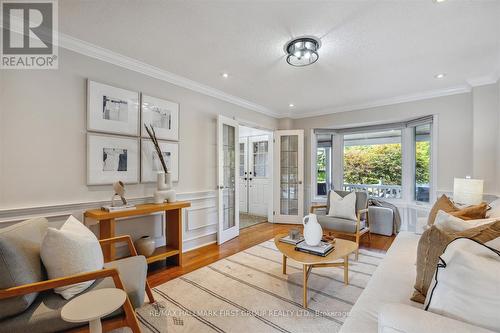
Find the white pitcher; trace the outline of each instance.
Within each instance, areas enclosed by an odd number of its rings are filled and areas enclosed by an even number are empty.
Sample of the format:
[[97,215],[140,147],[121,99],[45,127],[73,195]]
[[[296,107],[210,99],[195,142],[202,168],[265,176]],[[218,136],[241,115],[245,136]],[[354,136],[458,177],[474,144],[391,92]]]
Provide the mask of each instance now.
[[303,220],[304,229],[303,232],[305,241],[307,245],[312,246],[318,246],[322,238],[323,234],[322,228],[317,219],[317,214],[310,214],[305,216]]

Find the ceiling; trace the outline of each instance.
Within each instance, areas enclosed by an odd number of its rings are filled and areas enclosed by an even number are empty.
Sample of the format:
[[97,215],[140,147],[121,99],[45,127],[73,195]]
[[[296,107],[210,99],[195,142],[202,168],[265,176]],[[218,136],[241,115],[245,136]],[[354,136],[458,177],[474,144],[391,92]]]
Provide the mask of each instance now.
[[[434,0],[377,1],[172,1],[66,0],[59,2],[59,30],[65,34],[113,51],[256,104],[281,117],[297,117],[348,110],[359,106],[416,94],[431,94],[463,87],[471,80],[487,77],[496,77],[500,71],[500,0],[449,0],[438,4]],[[301,35],[314,35],[322,40],[318,63],[297,69],[286,63],[283,47],[288,40]],[[439,73],[447,73],[443,80],[433,77]],[[222,78],[221,73],[229,73],[229,78]]]

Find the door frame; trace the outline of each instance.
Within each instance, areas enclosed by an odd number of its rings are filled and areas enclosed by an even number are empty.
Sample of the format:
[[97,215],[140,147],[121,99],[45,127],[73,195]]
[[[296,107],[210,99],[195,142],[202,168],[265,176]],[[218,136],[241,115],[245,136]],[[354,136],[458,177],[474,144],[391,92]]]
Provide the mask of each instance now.
[[[266,131],[269,138],[268,151],[269,161],[270,179],[271,193],[273,193],[274,181],[274,137],[275,139],[274,133],[277,129],[267,128],[255,123],[244,120],[239,120],[238,123],[241,126],[248,127],[261,130]],[[274,223],[274,195],[270,195],[267,215],[267,219],[269,223]]]
[[[239,235],[239,125],[237,121],[230,118],[218,115],[217,122],[217,182],[218,214],[217,237],[217,244],[221,244]],[[223,136],[224,125],[234,126],[235,130],[235,139],[234,137],[235,151],[234,155],[235,161],[234,169],[235,174],[234,185],[235,189],[234,194],[234,215],[235,222],[233,227],[224,230],[223,198],[224,182],[224,172],[223,167],[224,163]]]

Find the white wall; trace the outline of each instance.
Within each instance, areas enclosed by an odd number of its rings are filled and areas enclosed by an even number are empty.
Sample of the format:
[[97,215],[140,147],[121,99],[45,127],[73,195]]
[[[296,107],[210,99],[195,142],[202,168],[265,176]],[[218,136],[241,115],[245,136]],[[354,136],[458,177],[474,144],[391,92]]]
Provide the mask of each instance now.
[[473,139],[472,137],[473,147],[472,156],[473,168],[472,177],[484,180],[484,189],[485,193],[495,194],[499,193],[497,186],[497,178],[500,174],[497,167],[497,152],[499,144],[498,137],[495,137],[499,130],[499,92],[498,84],[493,84],[473,88],[472,92],[473,106],[472,104],[473,118]]
[[[277,120],[217,99],[198,93],[104,62],[62,49],[60,49],[59,70],[1,70],[0,122],[0,211],[9,209],[101,201],[111,199],[111,186],[86,186],[86,78],[91,79],[180,103],[179,181],[175,186],[178,193],[186,193],[185,198],[200,197],[198,207],[205,207],[204,216],[196,209],[192,211],[193,227],[186,226],[185,236],[211,234],[208,238],[213,239],[214,226],[202,227],[213,223],[214,192],[216,184],[216,119],[218,114],[243,120],[273,129],[277,127]],[[151,196],[156,184],[126,185],[127,198],[139,198]]]

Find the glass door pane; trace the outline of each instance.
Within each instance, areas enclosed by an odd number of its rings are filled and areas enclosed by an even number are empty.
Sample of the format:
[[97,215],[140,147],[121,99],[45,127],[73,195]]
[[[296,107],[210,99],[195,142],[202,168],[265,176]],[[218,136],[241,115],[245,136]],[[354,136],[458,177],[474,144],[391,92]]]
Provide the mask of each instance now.
[[235,226],[235,176],[236,154],[235,131],[235,127],[225,124],[223,126],[223,205],[223,231]]
[[298,158],[298,135],[285,135],[281,137],[280,152],[280,215],[298,215],[298,167],[299,163]]

